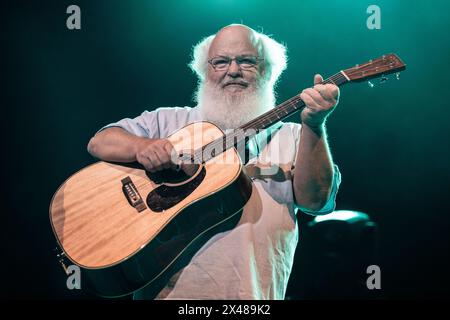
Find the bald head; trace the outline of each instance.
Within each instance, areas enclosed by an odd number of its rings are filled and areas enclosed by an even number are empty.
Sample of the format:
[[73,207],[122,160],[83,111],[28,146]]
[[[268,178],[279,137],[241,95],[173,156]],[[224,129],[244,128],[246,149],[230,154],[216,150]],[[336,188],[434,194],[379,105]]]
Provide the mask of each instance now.
[[264,59],[260,66],[261,72],[270,84],[274,85],[281,74],[286,67],[287,60],[285,47],[268,36],[251,28],[241,24],[233,24],[224,27],[216,34],[206,37],[193,47],[193,59],[189,65],[193,71],[197,74],[201,82],[207,79],[208,75],[211,71],[209,60],[221,52],[229,52],[233,48],[240,48],[257,53],[257,56]]
[[256,47],[256,41],[253,30],[247,26],[241,25],[231,25],[223,28],[217,33],[213,40],[209,49],[209,57],[219,56],[252,55],[258,55],[258,50]]
[[[258,83],[262,80],[264,71],[263,64],[259,63],[259,53],[257,48],[253,30],[243,25],[231,25],[221,29],[215,36],[211,43],[208,53],[208,60],[213,59],[221,61],[231,61],[228,65],[227,69],[220,68],[216,68],[210,65],[207,72],[207,79],[212,83],[220,87],[230,94],[241,93],[252,87],[256,87]],[[241,67],[242,61],[253,61],[250,66]],[[238,56],[240,60],[235,60]]]

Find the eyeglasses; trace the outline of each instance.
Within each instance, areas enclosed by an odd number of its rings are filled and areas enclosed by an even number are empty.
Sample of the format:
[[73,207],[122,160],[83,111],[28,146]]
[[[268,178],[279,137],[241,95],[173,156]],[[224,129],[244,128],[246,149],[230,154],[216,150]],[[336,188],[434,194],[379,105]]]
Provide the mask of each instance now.
[[225,56],[219,56],[213,58],[208,61],[214,69],[216,71],[224,71],[228,69],[230,65],[233,60],[238,64],[241,69],[247,70],[255,68],[259,62],[265,60],[256,56],[239,56],[232,58]]

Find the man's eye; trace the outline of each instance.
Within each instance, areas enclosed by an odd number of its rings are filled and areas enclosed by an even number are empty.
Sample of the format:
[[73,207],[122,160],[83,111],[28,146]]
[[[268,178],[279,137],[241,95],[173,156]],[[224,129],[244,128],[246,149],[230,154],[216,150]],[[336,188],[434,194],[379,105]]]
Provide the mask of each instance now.
[[241,59],[240,60],[240,64],[247,65],[249,66],[254,65],[256,64],[256,60],[253,58],[243,58]]
[[224,59],[217,59],[219,60],[214,60],[213,63],[215,66],[225,65],[228,64],[228,61]]

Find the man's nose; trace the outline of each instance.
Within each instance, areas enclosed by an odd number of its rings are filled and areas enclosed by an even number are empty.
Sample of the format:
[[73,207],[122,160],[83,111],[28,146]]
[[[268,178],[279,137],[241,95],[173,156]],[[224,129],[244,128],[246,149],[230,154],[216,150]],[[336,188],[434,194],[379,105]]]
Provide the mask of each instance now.
[[231,77],[235,78],[236,77],[242,76],[242,71],[238,63],[234,60],[232,60],[228,69],[227,74]]

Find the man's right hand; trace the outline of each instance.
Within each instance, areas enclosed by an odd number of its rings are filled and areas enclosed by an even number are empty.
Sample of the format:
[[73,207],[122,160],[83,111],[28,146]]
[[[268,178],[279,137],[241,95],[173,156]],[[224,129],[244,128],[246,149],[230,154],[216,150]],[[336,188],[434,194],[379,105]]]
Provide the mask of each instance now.
[[168,139],[142,139],[137,143],[136,148],[136,161],[143,165],[147,171],[154,172],[170,168],[175,168],[176,164],[173,162],[171,157],[175,151],[172,145]]

